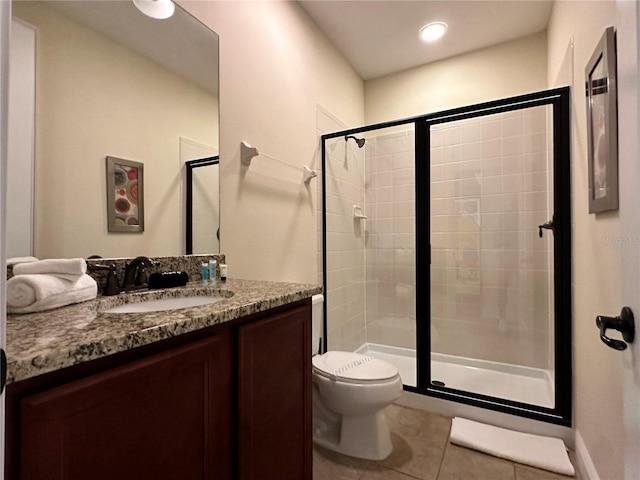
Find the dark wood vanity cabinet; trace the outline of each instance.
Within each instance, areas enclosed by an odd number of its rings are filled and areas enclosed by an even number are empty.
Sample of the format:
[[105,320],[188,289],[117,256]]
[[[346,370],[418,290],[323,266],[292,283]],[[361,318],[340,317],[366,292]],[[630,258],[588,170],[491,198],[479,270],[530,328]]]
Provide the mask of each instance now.
[[217,480],[221,479],[303,480],[312,478],[310,334],[311,308],[307,300],[240,320],[126,352],[123,359],[109,358],[9,385],[7,392],[7,438],[6,479],[107,480]]
[[239,329],[239,410],[239,478],[245,480],[275,479],[282,480],[312,479],[312,417],[310,311],[307,312],[293,311],[284,312],[258,322],[249,323]]
[[225,351],[229,346],[221,334],[180,347],[25,398],[22,402],[21,479],[44,479],[53,478],[107,480],[120,479],[182,479],[229,478],[231,469],[228,443],[231,406],[229,395],[231,365]]

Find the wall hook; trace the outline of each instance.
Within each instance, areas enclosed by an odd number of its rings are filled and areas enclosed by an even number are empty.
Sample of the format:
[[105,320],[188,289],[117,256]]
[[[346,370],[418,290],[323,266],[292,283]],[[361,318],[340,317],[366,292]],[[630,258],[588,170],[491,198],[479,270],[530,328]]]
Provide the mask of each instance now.
[[309,183],[311,179],[317,177],[317,173],[316,171],[311,169],[305,165],[305,166],[302,167],[303,173],[303,181],[306,185],[307,184]]
[[[614,317],[598,316],[596,319],[596,324],[600,330],[600,337],[603,343],[604,343],[611,348],[618,350],[624,350],[628,347],[626,342],[631,343],[634,341],[635,331],[635,325],[633,313],[630,308],[625,306],[621,311],[620,316]],[[624,341],[612,339],[606,336],[606,329],[614,329],[620,331],[622,334]]]
[[254,147],[243,141],[241,143],[241,162],[243,165],[250,166],[252,158],[259,155],[258,148]]

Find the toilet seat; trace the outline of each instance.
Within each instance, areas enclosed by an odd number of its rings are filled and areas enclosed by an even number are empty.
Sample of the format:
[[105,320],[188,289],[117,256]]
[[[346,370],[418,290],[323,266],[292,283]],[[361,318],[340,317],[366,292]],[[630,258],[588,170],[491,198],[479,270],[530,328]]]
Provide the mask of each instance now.
[[318,375],[335,381],[339,381],[347,383],[378,383],[393,379],[399,375],[398,369],[393,365],[385,361],[377,359],[371,356],[352,352],[330,351],[322,355],[317,355],[312,358],[313,372]]

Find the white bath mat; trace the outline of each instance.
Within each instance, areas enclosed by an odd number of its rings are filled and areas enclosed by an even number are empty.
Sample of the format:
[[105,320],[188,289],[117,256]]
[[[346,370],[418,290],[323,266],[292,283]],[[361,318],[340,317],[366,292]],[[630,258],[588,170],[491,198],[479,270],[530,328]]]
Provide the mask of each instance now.
[[562,474],[570,476],[575,476],[574,468],[569,459],[567,450],[562,440],[550,437],[528,434],[488,425],[456,417],[453,419],[450,437],[450,441],[455,444],[480,451],[501,458]]

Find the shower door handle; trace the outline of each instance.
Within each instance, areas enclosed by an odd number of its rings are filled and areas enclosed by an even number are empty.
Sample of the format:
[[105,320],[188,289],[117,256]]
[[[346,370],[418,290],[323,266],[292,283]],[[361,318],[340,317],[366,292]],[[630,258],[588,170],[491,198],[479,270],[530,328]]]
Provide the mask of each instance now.
[[555,229],[555,215],[551,220],[544,223],[538,226],[539,230],[539,237],[542,238],[543,236],[543,229],[547,229],[552,231],[553,233]]

